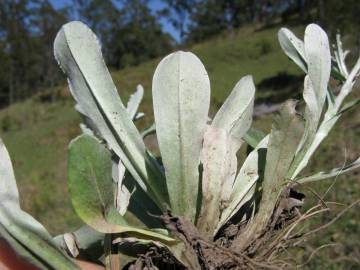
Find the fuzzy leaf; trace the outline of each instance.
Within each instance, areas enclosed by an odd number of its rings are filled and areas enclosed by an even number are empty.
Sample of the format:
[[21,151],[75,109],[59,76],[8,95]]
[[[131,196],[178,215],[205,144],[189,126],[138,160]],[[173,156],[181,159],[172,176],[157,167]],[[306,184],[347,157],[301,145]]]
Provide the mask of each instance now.
[[321,112],[325,102],[328,84],[330,76],[331,66],[331,56],[329,46],[328,38],[326,34],[317,24],[311,24],[306,27],[304,41],[305,53],[308,60],[308,74],[313,86],[314,90],[317,100],[318,108]]
[[221,188],[226,180],[229,176],[230,164],[230,160],[229,156],[231,149],[230,138],[227,132],[223,129],[209,126],[206,131],[204,137],[202,157],[203,170],[202,177],[202,200],[201,211],[197,223],[197,227],[204,236],[211,239],[214,233],[214,230],[219,220],[221,207]]
[[171,241],[172,239],[164,235],[147,230],[143,230],[139,228],[133,227],[127,222],[126,217],[121,216],[114,207],[114,196],[112,178],[112,168],[111,155],[104,145],[100,144],[97,139],[88,135],[81,135],[70,143],[69,160],[68,169],[69,173],[68,177],[69,185],[69,189],[73,206],[79,217],[87,224],[101,233],[111,233],[132,232],[149,237],[152,237],[166,241]]
[[135,117],[141,102],[143,98],[144,92],[144,88],[140,85],[138,85],[135,93],[131,95],[128,101],[126,109],[128,112],[131,119],[134,119]]
[[290,100],[283,105],[279,113],[274,120],[271,131],[268,144],[268,148],[266,156],[266,163],[263,183],[262,184],[262,196],[258,212],[252,221],[248,223],[246,230],[243,236],[233,243],[234,248],[236,246],[237,250],[242,250],[251,244],[252,240],[256,239],[263,231],[267,225],[271,217],[281,191],[286,180],[286,177],[295,154],[296,149],[301,138],[303,130],[303,124],[295,109],[296,101]]
[[118,94],[109,72],[104,63],[99,42],[93,32],[84,24],[80,22],[71,22],[63,26],[57,35],[54,44],[55,57],[62,69],[69,78],[69,86],[72,94],[77,103],[77,109],[86,117],[90,119],[102,138],[107,142],[109,148],[115,152],[135,179],[144,190],[147,191],[160,208],[164,207],[163,203],[169,202],[164,177],[155,161],[147,153],[141,137],[124,106]]
[[228,207],[222,212],[220,221],[218,227],[218,229],[228,221],[234,214],[238,212],[243,205],[252,197],[255,191],[255,186],[259,178],[264,173],[260,170],[264,170],[265,164],[264,165],[265,158],[262,158],[262,156],[266,156],[266,150],[269,138],[267,135],[247,157],[242,166],[235,180],[230,197]]
[[77,269],[79,268],[55,246],[50,235],[44,227],[30,215],[20,209],[19,196],[12,165],[8,152],[1,139],[0,140],[0,226],[0,234],[15,250],[20,255],[30,262],[39,267],[44,267],[45,264],[55,269]]
[[278,39],[281,47],[287,56],[291,59],[306,73],[307,73],[307,64],[305,52],[304,45],[303,41],[297,38],[289,29],[285,28],[281,28],[278,33]]
[[307,105],[305,113],[306,121],[305,131],[294,163],[290,173],[289,178],[294,179],[308,163],[313,152],[309,151],[315,139],[326,98],[328,91],[328,83],[330,78],[331,64],[331,58],[327,35],[320,27],[314,24],[310,24],[306,29],[305,34],[305,51],[308,62],[308,77],[305,78],[305,84],[303,96]]
[[255,149],[260,142],[262,140],[263,140],[266,135],[265,133],[260,130],[256,129],[252,127],[250,127],[246,134],[245,134],[243,138],[245,142],[253,148]]
[[351,171],[360,167],[360,158],[357,159],[351,163],[345,166],[337,168],[335,168],[327,172],[320,172],[316,174],[309,176],[300,178],[295,180],[295,182],[303,184],[304,183],[312,182],[326,179],[338,176]]
[[255,86],[253,81],[252,76],[245,76],[238,82],[215,116],[211,125],[215,128],[219,128],[223,129],[232,136],[241,140],[250,127],[252,122],[252,116],[254,104],[255,90]]
[[171,206],[173,212],[194,221],[196,213],[196,208],[199,190],[199,170],[200,154],[203,136],[207,120],[210,100],[210,82],[206,71],[202,63],[194,54],[186,52],[176,52],[165,57],[159,64],[154,74],[152,87],[156,130],[160,150],[165,170],[167,184]]

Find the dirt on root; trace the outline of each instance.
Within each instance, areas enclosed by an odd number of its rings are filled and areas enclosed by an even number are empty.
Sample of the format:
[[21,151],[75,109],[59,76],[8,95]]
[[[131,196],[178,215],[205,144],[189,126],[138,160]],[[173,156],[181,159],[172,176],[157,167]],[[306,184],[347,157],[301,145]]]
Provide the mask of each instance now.
[[[300,215],[300,209],[304,202],[304,195],[291,188],[287,188],[280,197],[271,219],[269,221],[268,225],[260,237],[251,242],[244,250],[239,251],[232,245],[245,231],[246,223],[237,223],[229,222],[221,232],[212,241],[206,240],[192,223],[183,217],[176,216],[169,212],[160,217],[167,229],[175,236],[184,243],[185,247],[184,255],[186,262],[186,266],[176,259],[168,250],[157,247],[151,248],[128,266],[128,270],[143,270],[170,269],[181,270],[185,269],[194,270],[204,270],[263,269],[274,269],[285,268],[286,262],[278,261],[270,261],[269,258],[274,257],[281,251],[278,244],[284,239],[278,236],[282,234],[283,229],[288,227],[298,219]],[[284,247],[284,243],[281,243],[280,247]]]

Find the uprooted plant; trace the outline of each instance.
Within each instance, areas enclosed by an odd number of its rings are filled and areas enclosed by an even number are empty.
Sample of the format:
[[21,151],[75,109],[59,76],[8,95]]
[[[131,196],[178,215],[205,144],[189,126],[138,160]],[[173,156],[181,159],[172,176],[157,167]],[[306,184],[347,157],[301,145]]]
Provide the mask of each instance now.
[[[298,113],[295,100],[286,101],[275,117],[270,134],[264,135],[251,127],[255,93],[255,87],[251,76],[246,76],[238,82],[213,119],[209,119],[210,87],[208,75],[201,61],[193,53],[177,52],[169,55],[160,62],[154,74],[152,88],[155,124],[140,134],[133,122],[144,115],[137,111],[144,93],[141,85],[130,98],[125,109],[103,60],[98,40],[89,28],[80,22],[72,22],[63,26],[56,37],[54,46],[55,56],[68,79],[70,90],[77,103],[76,108],[83,118],[82,134],[71,142],[69,148],[68,182],[72,203],[76,212],[86,225],[77,231],[52,238],[43,226],[20,209],[18,194],[11,163],[5,147],[1,144],[0,160],[1,190],[0,232],[16,251],[37,266],[46,269],[77,269],[70,257],[85,259],[103,264],[109,269],[234,269],[278,268],[287,264],[277,257],[293,241],[299,240],[294,228],[306,218],[322,211],[318,205],[301,214],[304,195],[295,191],[296,185],[328,178],[347,172],[360,166],[360,158],[345,167],[308,176],[300,176],[313,154],[344,112],[355,105],[358,101],[343,102],[352,89],[360,69],[360,58],[350,72],[345,63],[346,53],[338,36],[336,42],[336,48],[331,58],[327,35],[319,26],[312,24],[306,28],[304,42],[287,29],[279,30],[279,41],[283,50],[305,73],[303,97],[305,102],[304,111]],[[144,146],[143,137],[156,131],[161,158],[157,158]],[[252,149],[238,170],[237,152],[246,144]],[[329,88],[330,75],[338,84],[337,90]]]

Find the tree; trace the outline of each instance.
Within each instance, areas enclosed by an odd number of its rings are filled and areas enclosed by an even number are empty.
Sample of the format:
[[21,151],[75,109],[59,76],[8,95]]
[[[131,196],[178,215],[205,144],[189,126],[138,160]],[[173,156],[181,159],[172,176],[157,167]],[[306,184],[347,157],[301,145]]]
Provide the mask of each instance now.
[[130,0],[126,1],[123,1],[123,25],[115,30],[111,41],[108,48],[111,52],[112,57],[108,63],[118,68],[130,65],[136,65],[142,62],[165,54],[171,50],[174,42],[170,35],[163,32],[161,26],[149,9],[147,1],[139,0]]
[[79,17],[89,25],[97,33],[101,40],[106,61],[111,67],[120,68],[130,65],[135,65],[146,60],[165,54],[173,47],[173,39],[167,34],[163,32],[161,26],[148,7],[148,1],[144,0],[122,0],[116,1],[106,0],[102,1],[98,0],[74,0],[77,7]]
[[164,2],[166,6],[160,13],[162,15],[168,19],[168,20],[173,26],[175,28],[179,31],[180,38],[180,42],[183,42],[185,37],[187,33],[187,25],[189,22],[190,17],[192,13],[193,8],[196,3],[196,0],[162,0],[163,4]]
[[48,0],[41,1],[39,0],[4,0],[0,6],[0,57],[2,65],[0,69],[0,89],[2,98],[0,106],[3,106],[23,99],[35,93],[40,90],[56,84],[62,77],[58,75],[60,73],[52,56],[52,42],[58,29],[67,19],[67,14],[64,10],[60,11],[56,11]]

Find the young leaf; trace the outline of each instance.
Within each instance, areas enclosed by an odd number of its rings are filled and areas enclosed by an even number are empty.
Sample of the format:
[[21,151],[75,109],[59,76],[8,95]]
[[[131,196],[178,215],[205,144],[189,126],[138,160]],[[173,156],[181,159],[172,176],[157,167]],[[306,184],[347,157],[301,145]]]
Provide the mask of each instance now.
[[252,116],[254,104],[255,90],[255,86],[253,82],[252,76],[245,76],[238,82],[215,116],[211,125],[215,128],[219,128],[223,129],[228,133],[235,138],[240,139],[243,137],[250,127],[252,122]]
[[100,135],[107,143],[110,149],[114,151],[142,188],[147,191],[160,208],[164,208],[164,203],[168,202],[168,198],[165,181],[164,177],[155,160],[148,155],[141,137],[124,106],[118,94],[109,72],[106,67],[102,57],[101,50],[99,42],[94,34],[87,26],[80,22],[72,22],[63,26],[57,35],[54,44],[55,57],[63,70],[69,78],[69,84],[71,92],[77,103],[77,107],[80,112],[92,121]]
[[307,164],[310,159],[312,154],[309,150],[314,141],[325,102],[328,91],[328,83],[330,78],[331,64],[331,58],[327,35],[320,27],[314,24],[310,24],[305,31],[305,36],[304,40],[305,44],[305,51],[308,62],[308,78],[305,79],[304,95],[304,99],[307,105],[305,114],[306,120],[306,129],[297,154],[295,162],[293,164],[289,177],[293,180]]
[[196,213],[196,208],[199,190],[199,170],[200,154],[203,136],[207,120],[210,100],[210,82],[206,71],[202,63],[194,54],[186,52],[176,52],[164,58],[159,64],[154,74],[152,88],[156,131],[163,163],[165,168],[166,179],[172,211],[177,214],[194,221]]
[[308,74],[313,86],[317,101],[319,111],[321,112],[323,108],[325,102],[328,84],[330,76],[331,66],[331,56],[330,52],[328,39],[326,34],[317,24],[311,24],[306,27],[304,39],[304,44],[306,57],[308,60]]
[[[251,76],[246,76],[240,80],[216,115],[204,138],[203,163],[204,167],[202,184],[203,186],[203,199],[202,212],[199,218],[198,225],[204,233],[212,238],[214,231],[219,219],[222,204],[227,204],[232,190],[236,172],[237,163],[236,154],[241,144],[241,140],[248,130],[252,122],[252,116],[254,101],[255,87]],[[221,192],[219,197],[219,191]]]
[[135,117],[141,102],[143,98],[144,92],[144,88],[141,86],[143,85],[138,85],[135,93],[131,95],[127,104],[126,110],[127,110],[131,119],[134,119]]
[[171,241],[171,238],[161,234],[131,226],[126,220],[126,216],[121,216],[114,207],[114,196],[112,178],[112,168],[111,155],[104,145],[100,144],[97,139],[88,135],[81,135],[70,143],[69,149],[68,180],[70,193],[73,206],[79,217],[87,224],[101,233],[113,233],[132,232],[166,241]]
[[360,158],[359,158],[347,165],[342,167],[336,168],[333,169],[328,172],[320,172],[316,174],[309,176],[300,178],[295,180],[295,182],[303,184],[304,183],[312,182],[326,179],[338,176],[351,171],[360,167]]
[[291,31],[286,28],[281,28],[278,33],[278,39],[281,47],[287,56],[291,59],[306,73],[307,73],[307,64],[305,52],[304,45],[303,41],[297,38]]

